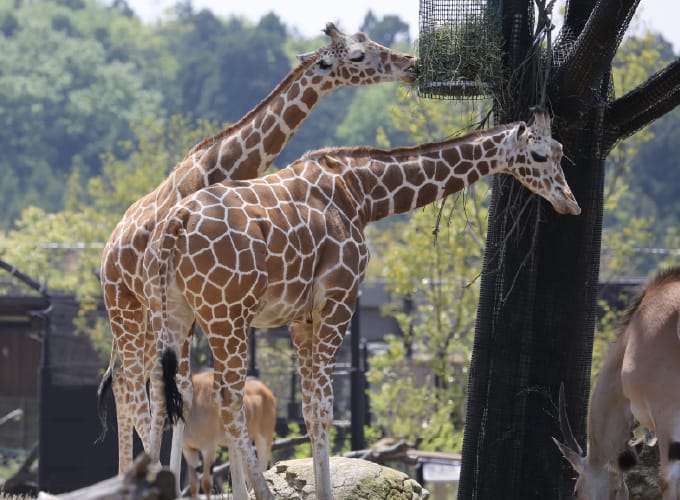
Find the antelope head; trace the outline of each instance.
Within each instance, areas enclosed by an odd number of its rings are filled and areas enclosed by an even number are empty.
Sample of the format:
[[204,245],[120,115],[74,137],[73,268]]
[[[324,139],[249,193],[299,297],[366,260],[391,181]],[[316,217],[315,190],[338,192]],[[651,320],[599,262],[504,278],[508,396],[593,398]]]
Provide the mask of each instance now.
[[574,489],[574,496],[580,500],[628,500],[629,496],[628,490],[624,480],[624,473],[636,464],[636,456],[633,450],[628,448],[618,456],[615,461],[592,461],[585,454],[573,435],[566,411],[564,388],[561,384],[559,396],[559,422],[564,442],[552,438],[559,450],[571,465],[578,475]]

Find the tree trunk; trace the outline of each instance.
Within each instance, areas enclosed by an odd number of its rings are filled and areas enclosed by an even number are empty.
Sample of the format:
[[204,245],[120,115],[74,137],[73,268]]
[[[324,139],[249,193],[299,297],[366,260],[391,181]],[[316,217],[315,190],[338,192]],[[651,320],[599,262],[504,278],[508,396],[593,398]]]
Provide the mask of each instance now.
[[[562,164],[569,183],[582,209],[581,216],[560,216],[547,203],[523,189],[513,179],[497,177],[494,184],[470,376],[459,499],[496,499],[501,492],[504,499],[544,499],[572,498],[574,473],[553,444],[551,437],[560,437],[557,403],[560,384],[565,384],[569,414],[575,436],[582,442],[585,434],[593,337],[594,333],[603,207],[604,161],[602,130],[603,103],[607,102],[609,86],[596,83],[567,105],[565,100],[565,113],[553,123],[553,134],[565,147],[565,159]],[[506,98],[500,97],[502,122],[525,118],[529,107],[540,102],[536,84],[542,76],[535,57],[529,71],[516,71],[526,59],[531,41],[524,35],[534,23],[529,7],[533,2],[515,0],[504,5],[504,26],[509,74],[513,75]],[[559,102],[559,87],[548,86],[547,103]],[[600,76],[609,74],[600,68]]]

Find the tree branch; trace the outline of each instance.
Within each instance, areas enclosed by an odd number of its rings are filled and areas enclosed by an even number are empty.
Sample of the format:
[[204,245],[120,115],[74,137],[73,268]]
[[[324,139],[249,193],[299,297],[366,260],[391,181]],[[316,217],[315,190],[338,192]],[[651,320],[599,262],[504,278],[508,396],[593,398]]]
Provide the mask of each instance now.
[[555,74],[552,85],[557,91],[556,99],[562,98],[577,98],[585,96],[589,88],[593,88],[604,72],[609,68],[619,43],[637,7],[639,0],[600,0],[595,6],[566,61],[559,67]]
[[679,104],[680,94],[680,57],[652,76],[648,80],[620,98],[611,103],[606,112],[605,121],[605,129],[614,132],[617,141],[630,135],[640,128],[650,123],[672,109]]
[[657,102],[621,123],[616,126],[607,129],[611,134],[610,146],[619,141],[626,138],[645,126],[674,109],[680,104],[680,84],[674,91],[670,93],[663,99]]

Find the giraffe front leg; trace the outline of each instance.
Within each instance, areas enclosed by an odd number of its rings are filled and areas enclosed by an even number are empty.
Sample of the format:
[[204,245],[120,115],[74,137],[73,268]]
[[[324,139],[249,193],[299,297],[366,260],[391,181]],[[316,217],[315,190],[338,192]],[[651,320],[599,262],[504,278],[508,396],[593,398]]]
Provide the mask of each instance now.
[[317,321],[316,328],[307,323],[297,323],[292,326],[293,341],[297,351],[298,365],[301,381],[303,401],[303,416],[310,436],[314,469],[316,495],[318,499],[332,500],[332,485],[330,476],[329,449],[329,433],[333,418],[333,396],[332,377],[337,351],[342,341],[342,335],[349,323],[348,319],[335,328]]

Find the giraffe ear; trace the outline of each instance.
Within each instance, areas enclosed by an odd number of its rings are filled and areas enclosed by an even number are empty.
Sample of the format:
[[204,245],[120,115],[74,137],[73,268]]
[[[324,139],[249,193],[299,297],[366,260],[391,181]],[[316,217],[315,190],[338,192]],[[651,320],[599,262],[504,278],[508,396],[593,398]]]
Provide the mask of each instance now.
[[315,51],[310,51],[310,52],[299,54],[296,56],[300,63],[307,61],[315,54]]

